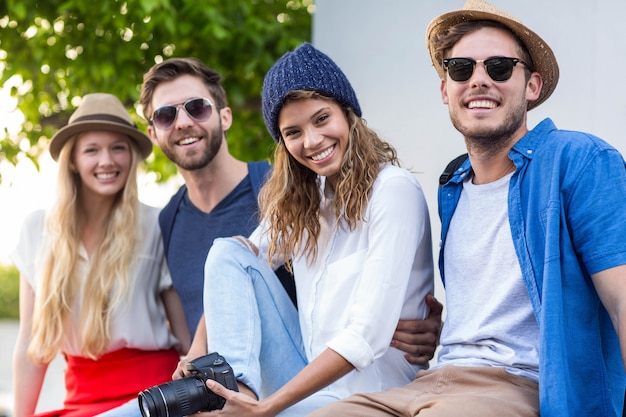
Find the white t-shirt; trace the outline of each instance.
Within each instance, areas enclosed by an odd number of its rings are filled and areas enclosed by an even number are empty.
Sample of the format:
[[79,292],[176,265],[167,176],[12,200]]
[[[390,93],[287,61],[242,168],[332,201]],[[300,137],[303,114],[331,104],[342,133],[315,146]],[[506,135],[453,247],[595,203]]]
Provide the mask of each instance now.
[[[329,347],[349,361],[356,369],[327,388],[344,396],[359,392],[380,391],[390,387],[404,385],[412,380],[420,367],[410,365],[404,358],[404,352],[389,346],[399,318],[411,319],[427,317],[428,309],[424,302],[425,296],[433,291],[433,271],[431,237],[428,209],[420,185],[410,172],[389,164],[380,173],[374,184],[364,221],[352,232],[344,224],[336,225],[332,204],[332,197],[322,180],[322,189],[326,191],[321,203],[320,216],[321,229],[317,243],[318,253],[314,264],[308,265],[304,257],[294,257],[293,262],[300,324],[307,356],[310,361]],[[250,238],[264,253],[267,246],[260,225]]]
[[[111,331],[112,338],[105,352],[110,352],[123,348],[131,348],[145,350],[161,350],[180,346],[179,342],[169,330],[164,307],[160,295],[162,291],[172,286],[171,278],[165,260],[162,240],[158,220],[159,209],[140,204],[140,239],[131,270],[129,291],[131,295],[128,304],[121,303],[115,313]],[[18,244],[11,254],[11,258],[17,268],[37,293],[40,284],[44,258],[50,245],[45,226],[45,212],[41,210],[32,213],[25,219]],[[82,301],[78,296],[73,309],[72,319],[74,324],[68,332],[63,343],[63,352],[70,355],[81,356],[81,348],[77,333]],[[85,249],[81,244],[77,269],[81,283],[86,279],[91,262]]]
[[538,380],[539,327],[532,308],[515,251],[508,215],[508,192],[511,174],[491,183],[476,186],[469,178],[464,181],[462,192],[451,222],[445,245],[444,257],[447,317],[441,335],[441,349],[437,365],[482,366],[497,366],[506,368],[509,372],[524,376],[534,381]]

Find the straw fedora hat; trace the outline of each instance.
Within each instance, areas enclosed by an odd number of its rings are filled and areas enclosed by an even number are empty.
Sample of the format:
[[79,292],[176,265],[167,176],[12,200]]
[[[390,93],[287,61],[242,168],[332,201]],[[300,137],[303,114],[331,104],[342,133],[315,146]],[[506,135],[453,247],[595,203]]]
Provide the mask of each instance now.
[[446,31],[451,27],[463,22],[482,20],[496,21],[506,26],[523,42],[530,54],[535,70],[542,76],[543,82],[542,90],[537,100],[528,103],[528,111],[536,107],[546,100],[553,92],[556,87],[559,77],[559,70],[557,61],[552,50],[541,37],[524,25],[520,20],[483,0],[468,0],[461,10],[445,13],[431,21],[426,30],[426,42],[432,62],[439,76],[443,79],[445,75],[442,62],[436,58],[432,38]]
[[50,143],[49,151],[52,157],[56,161],[62,148],[69,139],[80,133],[100,130],[117,132],[128,135],[134,142],[143,160],[152,152],[152,143],[149,138],[136,127],[123,105],[117,97],[107,93],[93,93],[84,96],[82,102],[70,117],[68,124],[57,132],[53,137]]

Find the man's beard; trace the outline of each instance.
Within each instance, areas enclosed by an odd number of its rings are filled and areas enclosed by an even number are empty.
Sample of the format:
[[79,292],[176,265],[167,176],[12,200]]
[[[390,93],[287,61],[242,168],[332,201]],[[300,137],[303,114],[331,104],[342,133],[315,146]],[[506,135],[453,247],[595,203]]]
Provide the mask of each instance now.
[[162,148],[163,153],[173,162],[179,167],[185,170],[190,171],[201,169],[209,165],[218,153],[221,147],[223,139],[222,138],[223,134],[220,122],[219,126],[208,132],[205,139],[206,145],[204,152],[200,153],[200,150],[195,150],[187,151],[182,155],[177,154],[171,147]]
[[498,154],[502,151],[511,147],[511,142],[515,134],[524,122],[524,115],[526,111],[526,103],[522,101],[521,105],[515,108],[508,113],[503,123],[495,128],[488,127],[471,129],[463,125],[461,121],[452,114],[450,114],[452,123],[457,130],[464,135],[464,136],[469,153],[479,153],[485,156],[492,156]]

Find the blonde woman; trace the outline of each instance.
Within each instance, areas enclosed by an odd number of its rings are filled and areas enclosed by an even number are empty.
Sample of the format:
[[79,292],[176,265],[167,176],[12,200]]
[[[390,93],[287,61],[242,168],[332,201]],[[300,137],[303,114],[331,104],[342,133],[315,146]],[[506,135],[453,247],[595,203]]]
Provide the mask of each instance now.
[[[365,124],[355,92],[339,67],[326,55],[307,43],[279,59],[265,77],[262,99],[266,126],[277,143],[274,168],[260,195],[262,222],[250,238],[217,239],[206,260],[204,304],[209,351],[218,351],[232,365],[241,393],[230,391],[213,381],[207,381],[207,387],[227,399],[220,416],[303,416],[325,404],[358,392],[371,392],[408,383],[422,366],[413,366],[399,349],[390,345],[399,319],[425,319],[428,314],[427,295],[433,292],[433,268],[429,216],[422,190],[412,173],[399,167],[396,151]],[[271,264],[291,259],[295,276],[298,310],[294,308],[271,269]]]
[[64,354],[67,363],[65,381],[67,393],[63,409],[41,414],[48,416],[92,416],[115,407],[135,397],[140,390],[169,380],[181,354],[188,349],[189,336],[179,298],[171,286],[171,280],[164,260],[161,236],[157,222],[158,210],[139,203],[136,179],[137,164],[151,153],[151,141],[135,127],[121,102],[111,94],[87,94],[66,126],[57,132],[50,144],[51,157],[59,162],[57,200],[49,211],[37,211],[28,216],[12,258],[20,273],[20,327],[14,357],[15,417],[31,415],[35,412],[47,366],[58,353]]

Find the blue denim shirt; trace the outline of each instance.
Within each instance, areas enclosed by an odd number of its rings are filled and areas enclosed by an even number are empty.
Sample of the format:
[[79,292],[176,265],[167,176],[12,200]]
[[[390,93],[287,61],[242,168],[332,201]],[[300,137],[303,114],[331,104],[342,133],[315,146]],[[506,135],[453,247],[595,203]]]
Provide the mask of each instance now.
[[[514,145],[508,156],[517,166],[510,182],[508,204],[509,220],[515,248],[532,306],[540,327],[539,374],[541,417],[586,416],[621,416],[626,382],[618,338],[611,321],[594,288],[590,275],[626,263],[626,164],[619,152],[601,139],[585,133],[560,130],[547,118]],[[445,286],[445,238],[462,189],[462,181],[471,171],[470,161],[466,160],[445,185],[439,188],[439,213],[442,223],[439,269]]]

